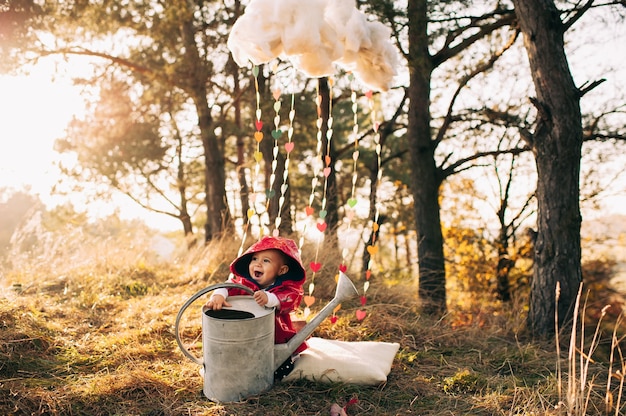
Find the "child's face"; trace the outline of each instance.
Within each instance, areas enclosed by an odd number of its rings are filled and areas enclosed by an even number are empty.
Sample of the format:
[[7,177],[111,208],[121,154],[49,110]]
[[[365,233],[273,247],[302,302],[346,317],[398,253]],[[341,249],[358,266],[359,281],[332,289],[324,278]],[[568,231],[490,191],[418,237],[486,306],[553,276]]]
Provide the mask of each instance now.
[[283,256],[280,251],[273,249],[269,249],[253,253],[249,266],[249,273],[251,277],[261,288],[265,288],[273,284],[278,276],[288,272],[288,266],[285,264]]

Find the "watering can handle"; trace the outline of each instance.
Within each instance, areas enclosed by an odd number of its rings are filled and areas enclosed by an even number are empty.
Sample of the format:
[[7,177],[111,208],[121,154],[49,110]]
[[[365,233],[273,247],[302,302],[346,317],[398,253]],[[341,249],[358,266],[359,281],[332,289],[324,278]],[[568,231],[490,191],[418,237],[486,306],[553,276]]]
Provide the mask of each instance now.
[[242,289],[251,295],[255,294],[253,290],[243,285],[234,283],[225,282],[209,286],[197,292],[184,303],[177,315],[175,323],[175,334],[177,343],[183,354],[193,361],[202,366],[204,362],[189,352],[183,345],[179,335],[179,324],[185,310],[195,301],[201,296],[216,289],[223,288],[233,288]]

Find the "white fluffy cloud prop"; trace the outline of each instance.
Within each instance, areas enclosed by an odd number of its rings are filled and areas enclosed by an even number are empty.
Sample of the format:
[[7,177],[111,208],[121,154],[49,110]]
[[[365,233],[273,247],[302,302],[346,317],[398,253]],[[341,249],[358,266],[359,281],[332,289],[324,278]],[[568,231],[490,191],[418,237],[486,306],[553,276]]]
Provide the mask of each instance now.
[[392,31],[380,22],[368,21],[363,13],[357,9],[355,0],[251,0],[245,11],[234,24],[228,39],[228,46],[238,66],[244,66],[251,62],[256,65],[266,63],[277,57],[288,60],[299,70],[311,77],[318,77],[332,75],[336,72],[335,64],[352,72],[364,84],[374,89],[384,91],[390,87],[397,72],[398,57],[397,52],[390,41]]

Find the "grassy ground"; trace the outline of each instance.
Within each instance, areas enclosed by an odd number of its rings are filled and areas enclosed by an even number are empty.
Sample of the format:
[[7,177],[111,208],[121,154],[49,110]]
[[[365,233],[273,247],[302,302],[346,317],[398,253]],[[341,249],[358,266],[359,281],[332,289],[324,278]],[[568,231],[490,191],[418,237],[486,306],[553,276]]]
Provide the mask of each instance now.
[[[562,358],[558,361],[554,343],[525,340],[521,328],[523,310],[510,306],[506,311],[483,305],[470,314],[454,309],[446,319],[431,321],[417,313],[413,287],[374,285],[368,294],[367,317],[361,322],[354,317],[359,301],[345,302],[338,314],[339,320],[333,324],[327,319],[313,335],[331,339],[399,342],[401,346],[385,384],[373,386],[303,382],[277,383],[270,391],[240,403],[220,404],[209,401],[202,394],[202,381],[197,365],[183,356],[176,343],[173,324],[178,310],[190,296],[209,284],[223,280],[224,262],[214,257],[207,264],[194,260],[166,265],[148,265],[136,258],[101,259],[88,264],[47,267],[44,263],[33,269],[5,273],[0,298],[0,415],[330,415],[333,404],[346,407],[347,415],[617,415],[626,412],[621,394],[625,362],[618,349],[605,348],[606,340],[591,341],[591,347],[580,345],[572,360],[568,360],[569,339],[562,342]],[[200,336],[200,328],[189,323],[185,330],[186,337]],[[588,347],[598,351],[602,358],[587,360]],[[319,294],[332,292],[332,288],[323,288],[320,282]],[[587,340],[594,334],[581,335]]]

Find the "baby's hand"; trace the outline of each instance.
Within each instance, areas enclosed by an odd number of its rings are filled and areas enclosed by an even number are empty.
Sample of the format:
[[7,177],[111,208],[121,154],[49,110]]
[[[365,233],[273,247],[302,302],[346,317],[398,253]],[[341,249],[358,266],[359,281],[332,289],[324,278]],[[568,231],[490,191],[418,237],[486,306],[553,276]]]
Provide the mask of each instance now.
[[255,292],[253,296],[255,300],[259,306],[263,306],[267,304],[268,302],[268,297],[266,292],[262,290],[260,290]]
[[231,306],[222,295],[217,294],[213,295],[212,295],[206,304],[206,308],[216,310],[221,310],[223,306],[231,307],[229,306]]

